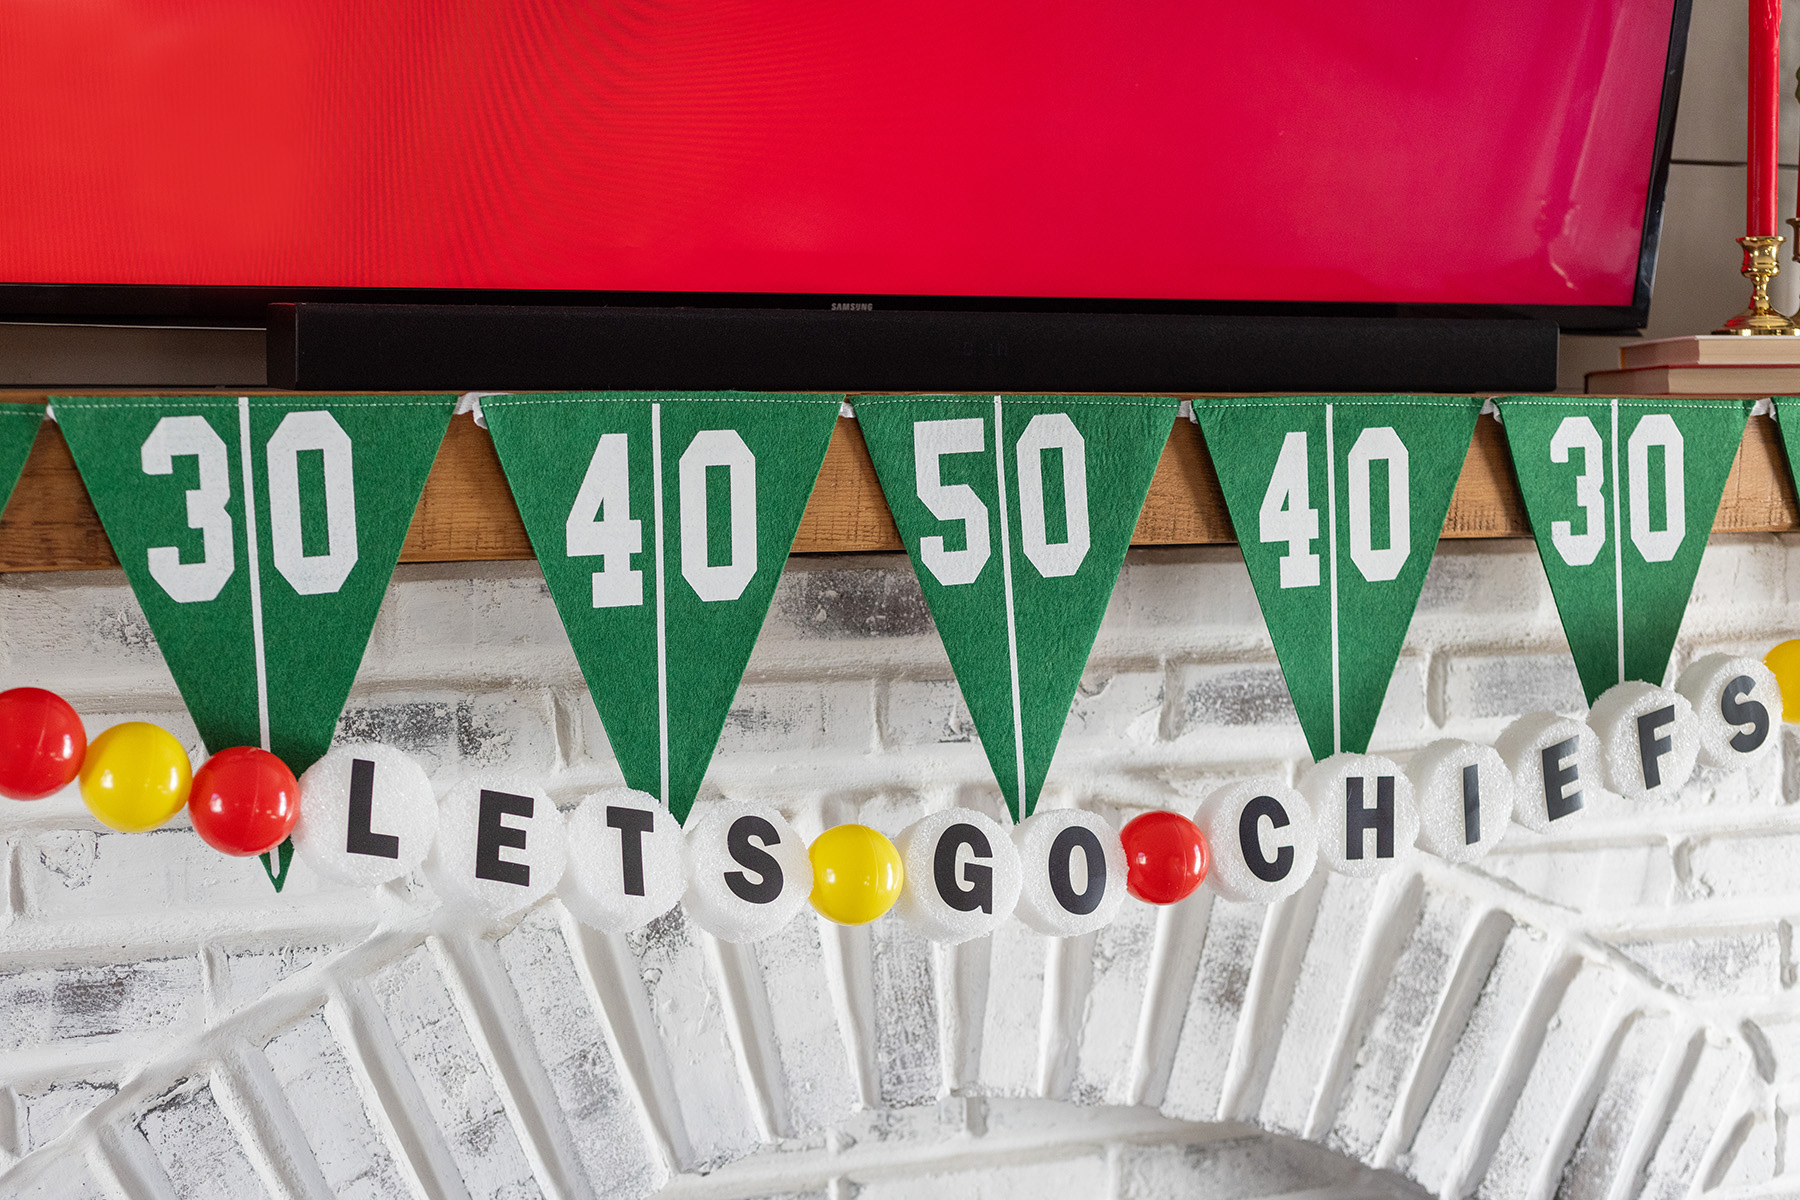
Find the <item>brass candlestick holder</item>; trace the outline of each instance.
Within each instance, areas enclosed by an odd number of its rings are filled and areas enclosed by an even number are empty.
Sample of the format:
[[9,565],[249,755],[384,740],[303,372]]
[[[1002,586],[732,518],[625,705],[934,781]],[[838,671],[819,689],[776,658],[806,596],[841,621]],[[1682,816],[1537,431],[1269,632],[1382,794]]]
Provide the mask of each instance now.
[[[1800,262],[1800,218],[1788,218],[1787,223],[1795,230],[1795,246],[1792,256],[1796,262]],[[1790,320],[1795,334],[1800,336],[1800,309]],[[1796,98],[1800,100],[1800,89],[1796,90]]]
[[[1740,237],[1736,239],[1744,249],[1742,273],[1752,281],[1753,287],[1750,308],[1727,321],[1714,333],[1719,334],[1750,335],[1793,335],[1800,332],[1793,321],[1770,308],[1767,291],[1769,282],[1778,272],[1777,249],[1786,240],[1778,235]],[[1800,222],[1790,221],[1800,237]]]

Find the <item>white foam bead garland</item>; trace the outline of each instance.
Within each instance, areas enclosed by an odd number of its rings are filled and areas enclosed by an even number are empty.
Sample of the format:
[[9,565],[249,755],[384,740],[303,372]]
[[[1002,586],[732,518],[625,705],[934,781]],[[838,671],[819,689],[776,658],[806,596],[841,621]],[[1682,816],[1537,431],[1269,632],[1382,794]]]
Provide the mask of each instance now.
[[[1266,903],[1299,890],[1321,858],[1333,872],[1378,875],[1407,859],[1416,844],[1453,863],[1477,860],[1502,838],[1507,816],[1540,833],[1580,811],[1598,786],[1637,799],[1665,799],[1687,782],[1696,764],[1742,766],[1773,751],[1781,712],[1779,684],[1755,658],[1714,654],[1693,662],[1672,691],[1634,680],[1607,690],[1583,721],[1544,711],[1514,720],[1491,748],[1455,738],[1436,741],[1415,754],[1405,772],[1386,757],[1341,752],[1309,768],[1294,789],[1268,778],[1228,784],[1207,797],[1194,818],[1214,853],[1210,885],[1226,899]],[[806,906],[814,879],[806,844],[776,808],[731,803],[706,811],[686,836],[654,796],[619,787],[588,797],[568,824],[540,788],[520,778],[463,781],[433,804],[429,778],[409,756],[390,746],[363,744],[336,748],[301,777],[302,813],[293,838],[302,859],[329,879],[372,887],[419,867],[445,902],[500,917],[521,910],[558,886],[576,918],[608,932],[639,928],[682,901],[697,924],[724,941],[752,941],[776,932]],[[1037,932],[1064,937],[1096,930],[1113,920],[1125,897],[1126,860],[1118,832],[1109,820],[1084,810],[1047,810],[1010,831],[980,811],[954,808],[922,818],[896,839],[909,877],[897,911],[930,939],[951,944],[990,933],[1012,912]],[[938,870],[945,839],[955,830],[944,873]],[[571,847],[578,859],[563,879]]]
[[1782,718],[1782,700],[1777,679],[1764,663],[1754,658],[1721,654],[1702,656],[1681,673],[1675,689],[1693,706],[1700,737],[1699,762],[1711,768],[1745,767],[1767,755],[1779,741],[1777,728]]
[[1297,787],[1314,809],[1318,828],[1319,856],[1329,869],[1345,875],[1367,877],[1384,873],[1411,857],[1421,824],[1410,780],[1397,764],[1382,756],[1340,752],[1318,763],[1302,775]]
[[1571,818],[1586,805],[1586,791],[1602,786],[1598,735],[1583,722],[1552,712],[1539,712],[1518,718],[1503,731],[1495,746],[1515,779],[1514,820],[1534,832],[1548,833],[1557,822]]
[[771,806],[751,803],[724,803],[711,808],[687,833],[690,872],[682,906],[698,926],[724,942],[757,941],[780,930],[806,906],[814,881],[808,847],[784,816]]
[[654,796],[630,788],[616,787],[586,797],[567,821],[568,864],[559,893],[572,914],[586,925],[607,932],[624,932],[638,928],[670,911],[681,900],[689,879],[687,842],[677,821]]
[[1126,899],[1126,859],[1118,831],[1106,818],[1079,808],[1040,811],[1016,826],[1012,836],[1020,859],[1022,884],[1016,913],[1029,928],[1048,936],[1069,937],[1096,930],[1112,922]]
[[1212,857],[1207,882],[1221,896],[1232,901],[1270,903],[1298,891],[1314,873],[1318,854],[1318,829],[1313,807],[1299,791],[1274,778],[1259,778],[1225,785],[1208,795],[1193,818],[1207,841]]
[[1597,733],[1603,785],[1632,801],[1671,799],[1690,778],[1697,762],[1700,742],[1699,724],[1685,695],[1641,681],[1626,681],[1609,688],[1592,705],[1586,722]]
[[543,790],[521,778],[468,779],[451,788],[440,805],[438,837],[424,868],[430,883],[447,904],[476,910],[492,917],[506,916],[530,906],[557,886],[566,864],[566,840],[563,817]]
[[428,775],[412,757],[397,749],[376,743],[335,747],[300,776],[300,814],[292,834],[296,852],[309,867],[330,880],[349,885],[376,886],[398,878],[421,866],[433,846],[439,819],[439,807]]
[[1010,831],[985,814],[970,808],[954,808],[929,814],[904,829],[894,841],[904,863],[906,883],[895,911],[929,940],[952,944],[989,934],[1011,917],[1017,905],[1022,885],[1022,865]]
[[1412,757],[1406,768],[1420,814],[1420,847],[1450,862],[1472,862],[1484,856],[1503,838],[1513,813],[1516,788],[1514,777],[1501,755],[1493,747],[1460,739],[1442,739],[1429,744]]

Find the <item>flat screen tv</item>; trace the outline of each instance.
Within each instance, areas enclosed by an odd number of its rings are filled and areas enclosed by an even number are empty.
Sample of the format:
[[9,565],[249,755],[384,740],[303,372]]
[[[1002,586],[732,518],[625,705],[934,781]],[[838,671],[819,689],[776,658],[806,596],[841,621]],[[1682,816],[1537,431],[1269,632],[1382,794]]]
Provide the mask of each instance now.
[[324,301],[798,310],[1128,314],[1530,316],[1571,328],[1628,328],[1645,321],[1689,0],[1342,0],[876,1],[566,0],[257,0],[20,0],[0,9],[0,310],[27,315],[258,317],[269,302]]

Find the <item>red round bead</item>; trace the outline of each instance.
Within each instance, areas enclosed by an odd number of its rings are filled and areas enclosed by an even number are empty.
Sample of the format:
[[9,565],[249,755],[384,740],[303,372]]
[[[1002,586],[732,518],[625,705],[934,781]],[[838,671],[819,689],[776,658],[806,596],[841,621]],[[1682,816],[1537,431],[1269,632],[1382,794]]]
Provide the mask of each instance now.
[[229,855],[249,856],[267,852],[287,838],[299,816],[299,786],[289,768],[275,755],[253,747],[232,747],[213,755],[195,772],[188,802],[190,818],[201,838],[212,848]]
[[1176,903],[1190,896],[1205,878],[1209,867],[1209,853],[1205,839],[1195,824],[1186,817],[1167,811],[1152,811],[1138,816],[1124,826],[1121,835],[1127,863],[1126,887],[1130,895],[1151,904],[1164,905]]
[[69,784],[79,772],[88,744],[82,721],[72,707],[58,695],[43,689],[26,687],[0,692],[0,794],[15,800],[35,800],[49,796]]

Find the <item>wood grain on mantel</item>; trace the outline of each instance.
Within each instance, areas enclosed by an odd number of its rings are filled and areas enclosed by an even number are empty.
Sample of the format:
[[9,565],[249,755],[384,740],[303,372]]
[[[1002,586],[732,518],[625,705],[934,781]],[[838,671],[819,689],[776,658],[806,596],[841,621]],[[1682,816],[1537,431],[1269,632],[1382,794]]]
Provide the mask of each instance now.
[[[452,419],[409,531],[400,560],[414,563],[522,559],[534,556],[490,439],[467,415]],[[59,430],[47,423],[39,434],[15,492],[0,521],[0,572],[116,568],[118,564]],[[902,548],[856,421],[840,418],[793,547],[795,554],[894,551]],[[1134,535],[1135,546],[1226,544],[1236,541],[1215,473],[1196,425],[1178,419],[1163,453]],[[1800,528],[1800,511],[1774,423],[1761,416],[1751,418],[1728,480],[1713,532],[1776,532]],[[1530,533],[1499,423],[1485,417],[1479,420],[1442,533],[1451,538],[1520,537]],[[41,400],[42,396],[2,395],[3,400]]]

